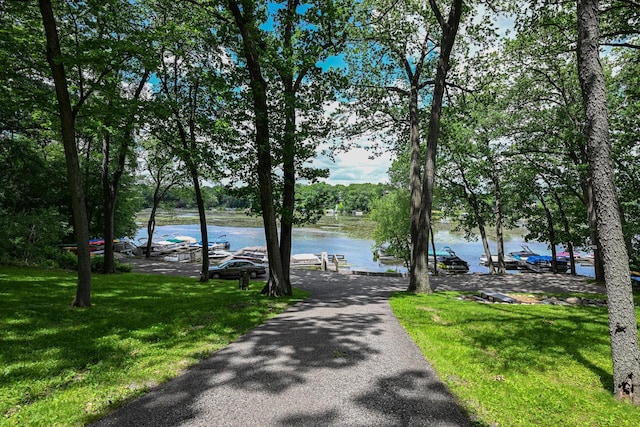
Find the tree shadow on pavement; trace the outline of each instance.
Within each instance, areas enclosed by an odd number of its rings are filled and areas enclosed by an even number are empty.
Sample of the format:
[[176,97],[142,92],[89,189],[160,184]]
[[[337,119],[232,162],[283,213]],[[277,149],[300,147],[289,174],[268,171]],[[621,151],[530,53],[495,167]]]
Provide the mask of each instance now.
[[[270,396],[286,393],[290,388],[313,380],[318,371],[347,369],[377,355],[379,351],[368,343],[366,337],[381,334],[380,325],[383,320],[379,313],[357,310],[359,306],[386,302],[392,290],[357,291],[339,286],[326,295],[319,291],[310,300],[300,303],[245,335],[229,346],[217,352],[210,358],[189,369],[186,373],[164,384],[113,413],[95,425],[129,425],[146,426],[173,425],[202,416],[202,402],[211,398],[211,405],[234,405],[236,411],[246,405],[243,396],[259,393]],[[356,310],[336,314],[333,309],[352,305]]]
[[381,378],[371,387],[369,391],[355,398],[354,403],[357,409],[351,415],[352,419],[339,419],[340,412],[338,408],[318,413],[304,413],[290,415],[277,424],[284,427],[321,426],[341,425],[360,426],[376,425],[381,427],[388,426],[471,426],[472,424],[466,415],[459,407],[451,402],[455,401],[446,388],[434,374],[423,370],[408,370],[396,375]]

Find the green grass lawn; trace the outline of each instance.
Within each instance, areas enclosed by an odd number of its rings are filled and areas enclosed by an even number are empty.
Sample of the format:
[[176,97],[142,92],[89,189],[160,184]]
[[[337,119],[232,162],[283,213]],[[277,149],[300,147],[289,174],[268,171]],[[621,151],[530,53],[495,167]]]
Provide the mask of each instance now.
[[305,296],[296,290],[292,298],[269,299],[260,295],[262,283],[256,283],[247,291],[237,290],[237,281],[211,281],[205,285],[188,278],[138,274],[94,275],[92,285],[92,309],[71,309],[70,305],[75,292],[76,274],[61,271],[0,267],[0,415],[0,425],[82,425],[98,418],[127,400],[162,382],[174,377],[269,318],[274,316]]
[[438,293],[431,295],[416,295],[397,292],[391,302],[395,314],[443,380],[480,426],[640,426],[640,408],[615,401],[612,396],[612,370],[607,315],[607,308],[539,305],[491,305],[459,300],[456,293]]

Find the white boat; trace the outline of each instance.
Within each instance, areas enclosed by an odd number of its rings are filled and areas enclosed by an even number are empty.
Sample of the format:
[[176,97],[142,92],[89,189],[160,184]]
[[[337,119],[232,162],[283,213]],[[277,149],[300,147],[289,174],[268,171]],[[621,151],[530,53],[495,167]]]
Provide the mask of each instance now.
[[267,250],[266,246],[254,246],[252,247],[246,247],[239,250],[233,253],[231,257],[235,259],[246,259],[260,264],[264,264],[268,263],[268,259]]
[[291,256],[291,261],[290,266],[320,266],[322,263],[320,257],[314,254],[295,254]]
[[209,259],[223,259],[229,257],[233,255],[233,253],[225,250],[210,250],[208,255]]
[[[503,261],[506,269],[517,269],[519,264],[519,260],[514,257],[509,255],[503,255]],[[480,265],[487,267],[489,264],[485,253],[480,256]],[[498,266],[498,255],[491,255],[491,261],[494,266]]]

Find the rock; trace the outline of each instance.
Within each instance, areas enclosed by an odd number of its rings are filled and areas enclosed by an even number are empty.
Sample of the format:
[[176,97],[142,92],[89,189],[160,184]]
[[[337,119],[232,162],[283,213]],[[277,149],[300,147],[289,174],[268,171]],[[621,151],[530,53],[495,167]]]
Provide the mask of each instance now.
[[577,297],[569,297],[565,300],[567,304],[574,305],[582,305],[582,301],[581,298]]

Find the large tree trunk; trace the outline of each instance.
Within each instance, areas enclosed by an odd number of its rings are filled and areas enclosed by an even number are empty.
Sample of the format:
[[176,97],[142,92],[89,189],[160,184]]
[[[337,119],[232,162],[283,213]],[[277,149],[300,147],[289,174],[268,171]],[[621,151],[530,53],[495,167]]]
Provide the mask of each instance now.
[[287,17],[283,35],[283,46],[285,58],[285,66],[279,71],[283,86],[285,124],[282,144],[283,182],[280,240],[280,254],[286,287],[290,289],[290,267],[292,240],[292,234],[295,205],[295,188],[296,176],[295,169],[296,147],[296,98],[297,86],[294,82],[294,70],[291,60],[294,56],[293,39],[293,29],[299,4],[299,0],[289,0],[286,11]]
[[[419,225],[418,230],[418,236],[413,248],[417,253],[414,257],[419,260],[428,258],[425,254],[428,250],[429,232],[431,225],[431,213],[433,205],[433,194],[434,190],[437,144],[440,127],[440,120],[445,89],[446,78],[450,65],[450,58],[460,22],[462,10],[462,0],[453,0],[446,22],[442,15],[435,0],[429,0],[432,9],[440,25],[442,32],[439,57],[437,63],[437,67],[432,99],[428,130],[427,143],[424,167],[424,173],[422,179],[421,204],[418,214]],[[416,274],[413,286],[418,293],[432,293],[428,274]]]
[[238,3],[229,0],[228,7],[240,32],[243,41],[244,53],[250,77],[255,126],[255,140],[258,164],[257,168],[260,197],[269,263],[269,280],[263,291],[266,295],[275,296],[292,295],[291,285],[285,280],[279,245],[275,208],[273,200],[273,192],[271,156],[267,95],[267,86],[262,73],[258,48],[258,30],[255,24],[254,11],[244,4],[242,12]]
[[65,71],[61,55],[56,23],[50,0],[38,0],[46,36],[47,52],[47,60],[52,72],[56,93],[61,121],[62,136],[71,196],[75,236],[77,241],[78,275],[76,294],[71,306],[78,307],[89,307],[91,303],[91,273],[88,220],[87,216],[84,193],[75,137],[75,118],[72,110]]
[[410,218],[410,235],[412,246],[410,267],[410,281],[408,291],[413,292],[417,291],[420,283],[428,282],[428,249],[424,250],[417,250],[421,236],[420,229],[421,224],[420,219],[420,210],[422,197],[421,146],[420,141],[421,137],[420,132],[418,105],[418,87],[411,87],[409,98],[410,148],[411,149],[410,166],[410,194],[411,199]]
[[283,187],[281,221],[280,248],[280,255],[283,268],[283,274],[285,282],[290,283],[290,265],[292,241],[292,236],[295,196],[295,137],[295,95],[293,92],[293,82],[288,80],[285,84],[285,131],[282,149],[283,171]]
[[601,243],[604,262],[604,271],[607,294],[614,386],[613,393],[617,399],[628,399],[640,405],[640,352],[627,252],[619,214],[619,204],[611,158],[611,149],[604,77],[599,58],[599,45],[598,0],[577,0],[578,31],[578,71],[585,109],[588,150],[599,239]]

